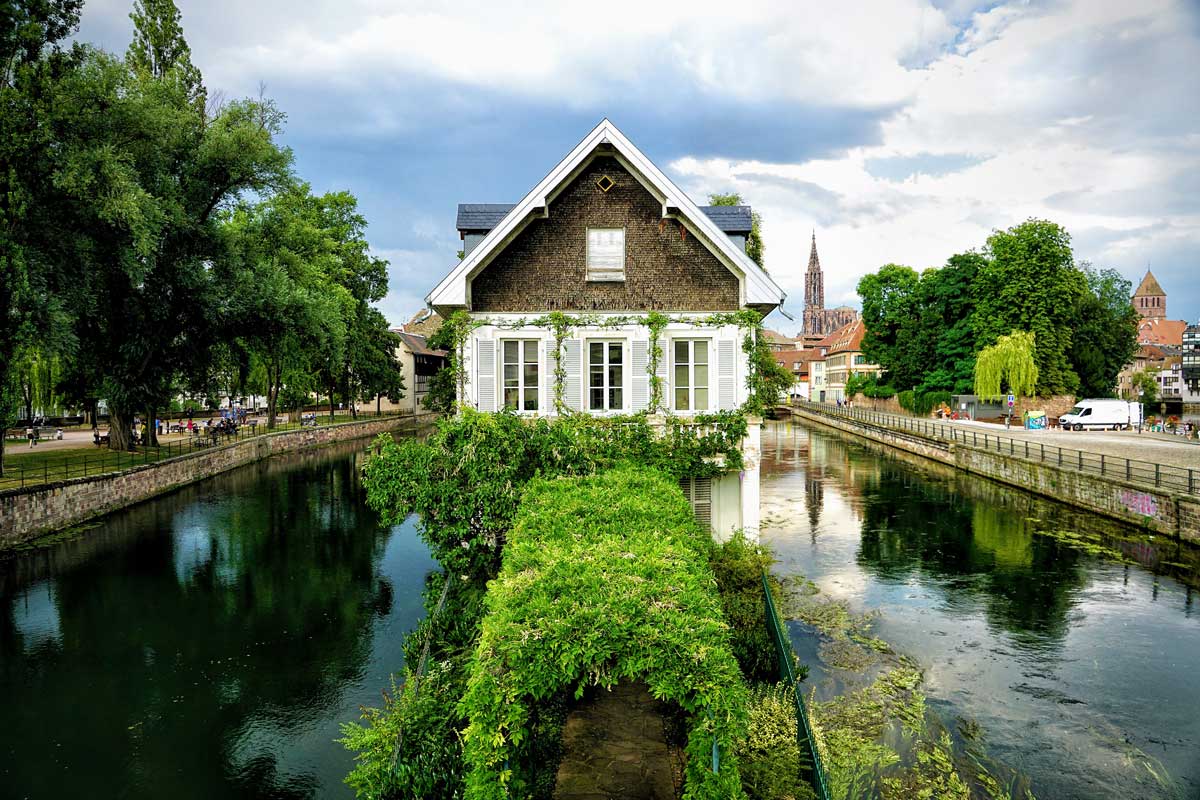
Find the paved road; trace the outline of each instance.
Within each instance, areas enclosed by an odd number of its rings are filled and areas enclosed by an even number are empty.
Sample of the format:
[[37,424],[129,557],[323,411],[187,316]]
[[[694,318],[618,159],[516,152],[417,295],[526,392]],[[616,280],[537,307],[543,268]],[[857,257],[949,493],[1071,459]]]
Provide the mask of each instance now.
[[1139,433],[1135,431],[1072,431],[1050,430],[1026,431],[1018,427],[1007,431],[1001,425],[964,421],[952,421],[944,423],[971,430],[986,430],[989,434],[1009,437],[1018,440],[1035,441],[1064,448],[1185,468],[1200,468],[1200,444],[1186,440],[1182,437],[1163,434]]

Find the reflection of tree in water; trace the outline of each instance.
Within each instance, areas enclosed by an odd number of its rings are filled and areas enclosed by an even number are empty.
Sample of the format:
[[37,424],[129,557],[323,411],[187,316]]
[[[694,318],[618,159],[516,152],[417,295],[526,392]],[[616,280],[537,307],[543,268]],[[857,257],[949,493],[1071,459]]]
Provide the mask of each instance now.
[[1033,536],[1028,521],[1007,505],[969,500],[939,481],[925,479],[914,472],[885,466],[874,486],[864,488],[862,534],[858,563],[881,579],[898,582],[917,575],[934,579],[951,603],[968,600],[983,602],[989,622],[1022,638],[1029,633],[1043,647],[1047,637],[1059,642],[1066,634],[1073,593],[1087,581],[1079,552],[1049,537]]
[[[72,774],[122,796],[219,797],[310,797],[317,785],[313,776],[280,777],[277,759],[265,743],[313,722],[339,702],[343,685],[362,673],[369,654],[372,617],[390,610],[391,589],[376,570],[387,536],[360,502],[353,458],[268,476],[255,492],[198,504],[160,500],[111,519],[129,545],[79,562],[54,583],[61,635],[57,643],[26,653],[12,622],[10,602],[5,602],[3,652],[23,655],[1,659],[0,691],[37,699],[8,709],[0,740],[10,785],[64,794],[60,764],[70,764]],[[28,734],[53,727],[57,752],[46,752],[45,737]]]

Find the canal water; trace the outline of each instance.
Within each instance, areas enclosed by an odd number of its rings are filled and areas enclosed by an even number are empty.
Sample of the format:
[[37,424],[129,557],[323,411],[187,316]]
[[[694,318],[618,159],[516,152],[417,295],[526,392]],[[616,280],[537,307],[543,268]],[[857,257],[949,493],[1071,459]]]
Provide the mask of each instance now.
[[[776,551],[778,575],[807,577],[829,598],[845,601],[854,613],[876,613],[872,634],[915,661],[924,674],[928,704],[960,745],[967,736],[990,757],[1012,769],[1042,800],[1116,800],[1200,797],[1200,553],[1163,536],[1153,537],[1033,496],[909,458],[902,460],[835,433],[778,422],[765,429],[762,487],[765,543]],[[790,622],[793,644],[812,669],[808,685],[818,702],[860,686],[870,679],[822,662],[821,634],[801,622]]]
[[403,665],[402,642],[423,615],[422,596],[426,575],[437,566],[409,523],[385,530],[363,502],[357,471],[363,443],[274,457],[116,514],[75,539],[0,562],[0,798],[343,798],[353,794],[341,781],[352,765],[351,755],[336,743],[340,723],[358,719],[360,705],[380,705],[380,691]]

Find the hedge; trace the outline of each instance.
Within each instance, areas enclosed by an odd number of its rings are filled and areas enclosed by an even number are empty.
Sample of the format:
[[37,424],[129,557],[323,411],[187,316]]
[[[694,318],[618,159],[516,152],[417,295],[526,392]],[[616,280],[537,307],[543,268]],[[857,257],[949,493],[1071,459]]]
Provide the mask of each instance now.
[[[684,798],[722,800],[744,797],[734,747],[746,737],[748,695],[734,655],[709,562],[710,539],[694,522],[690,506],[675,483],[651,469],[622,467],[591,477],[536,479],[528,484],[506,546],[499,576],[489,584],[481,635],[459,711],[470,721],[463,736],[468,798],[484,800],[526,796],[531,793],[531,724],[543,708],[568,689],[579,699],[588,685],[609,687],[623,680],[645,681],[654,697],[677,704],[689,718]],[[712,771],[714,738],[719,749],[720,769]]]
[[665,434],[657,437],[644,414],[606,418],[577,414],[554,418],[525,419],[509,412],[491,414],[462,409],[457,416],[441,420],[426,441],[396,440],[385,434],[376,439],[376,450],[363,471],[369,506],[379,511],[384,524],[396,524],[414,512],[421,517],[421,534],[444,569],[485,579],[494,575],[505,538],[515,516],[523,488],[534,476],[587,475],[624,462],[656,468],[670,477],[707,477],[742,469],[741,442],[747,431],[746,417],[733,411],[695,417],[696,426],[678,418],[667,418]]

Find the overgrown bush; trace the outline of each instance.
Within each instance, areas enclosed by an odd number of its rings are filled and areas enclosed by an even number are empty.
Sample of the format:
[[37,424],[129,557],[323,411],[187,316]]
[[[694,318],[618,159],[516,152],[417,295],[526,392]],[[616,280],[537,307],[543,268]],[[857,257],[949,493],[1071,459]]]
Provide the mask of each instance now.
[[[463,756],[459,732],[467,723],[457,712],[457,705],[465,689],[468,661],[477,637],[482,608],[483,586],[451,578],[442,607],[437,609],[447,578],[441,574],[433,575],[426,590],[426,616],[404,642],[406,668],[403,681],[385,694],[382,708],[363,708],[362,724],[344,723],[340,742],[355,754],[355,766],[345,780],[360,798],[401,798],[408,800],[463,797]],[[424,656],[428,671],[420,677],[416,672]]]
[[[747,680],[774,682],[779,676],[779,668],[774,645],[768,633],[764,616],[765,610],[761,576],[769,569],[774,560],[765,548],[750,541],[739,531],[727,541],[712,547],[710,562],[717,584],[725,617],[731,628],[731,647]],[[782,601],[777,580],[768,577],[777,605]]]
[[[680,706],[689,717],[685,798],[720,800],[743,797],[735,745],[745,740],[746,694],[708,562],[712,542],[694,522],[689,504],[673,480],[651,470],[623,467],[589,477],[535,481],[527,488],[507,544],[499,577],[489,584],[481,635],[460,711],[471,720],[464,734],[468,799],[483,800],[528,796],[533,787],[535,741],[530,729],[534,711],[565,688],[580,697],[587,685],[610,686],[623,680],[644,680],[655,697]],[[711,771],[714,740],[720,753],[720,771]]]
[[740,765],[743,789],[751,800],[808,800],[816,796],[806,777],[806,769],[812,768],[797,741],[797,719],[792,689],[785,683],[755,685],[751,690],[747,736],[741,748]]
[[625,462],[652,467],[674,478],[712,476],[742,468],[741,441],[747,431],[745,416],[731,412],[698,417],[693,421],[707,424],[704,431],[679,419],[669,419],[665,436],[656,436],[644,415],[602,418],[579,414],[550,419],[525,420],[512,413],[487,414],[466,409],[455,417],[442,419],[426,442],[407,439],[398,442],[386,435],[376,440],[376,453],[368,462],[363,475],[369,504],[380,513],[385,523],[397,523],[413,512],[421,516],[421,534],[443,567],[452,573],[486,577],[495,572],[506,533],[513,521],[524,485],[535,476],[585,475]]

